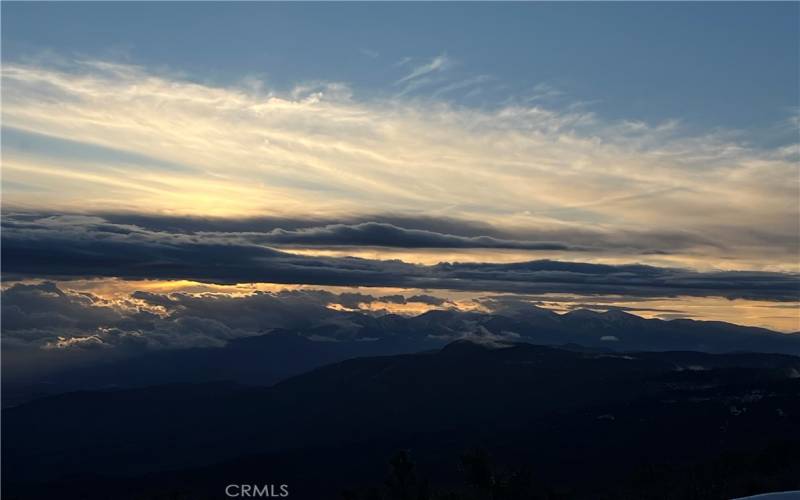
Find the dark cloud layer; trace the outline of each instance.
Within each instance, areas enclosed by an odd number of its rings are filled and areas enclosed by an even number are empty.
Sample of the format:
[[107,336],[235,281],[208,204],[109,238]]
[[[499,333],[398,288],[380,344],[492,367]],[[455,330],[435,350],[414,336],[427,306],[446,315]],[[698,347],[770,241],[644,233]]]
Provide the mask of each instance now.
[[640,265],[609,265],[543,260],[506,264],[472,263],[445,263],[429,266],[410,264],[395,260],[380,261],[355,258],[311,257],[291,254],[257,244],[247,237],[206,233],[176,233],[144,229],[136,225],[113,223],[98,217],[71,216],[39,218],[6,217],[3,222],[2,245],[3,271],[6,278],[39,277],[51,278],[76,277],[117,277],[129,279],[183,279],[219,283],[269,282],[274,283],[355,286],[373,286],[525,293],[617,294],[640,297],[701,296],[787,301],[800,299],[800,277],[795,274],[768,272],[705,272]]
[[198,234],[209,233],[235,235],[274,245],[307,246],[383,246],[399,248],[486,248],[522,250],[609,251],[646,255],[668,255],[687,251],[714,252],[731,252],[722,241],[750,246],[757,244],[797,254],[798,234],[778,234],[767,227],[757,232],[742,232],[740,228],[714,227],[712,231],[705,232],[657,228],[650,230],[616,230],[612,232],[598,228],[559,227],[550,229],[518,228],[511,230],[479,221],[439,216],[384,214],[351,216],[338,219],[319,218],[263,217],[233,218],[184,217],[125,213],[108,213],[99,216],[112,224],[137,227],[151,231],[178,234]]
[[357,225],[370,222],[390,225],[412,230],[418,230],[467,237],[486,236],[509,239],[509,235],[486,223],[443,217],[417,216],[407,216],[387,214],[364,217],[352,217],[345,220],[338,220],[322,218],[259,217],[237,218],[221,218],[168,216],[127,213],[109,213],[98,215],[112,224],[131,225],[152,231],[162,231],[174,233],[200,233],[209,232],[228,233],[232,232],[245,233],[265,233],[275,230],[296,231],[340,224],[349,225]]
[[445,234],[427,230],[401,228],[387,223],[367,222],[353,225],[337,224],[293,230],[277,229],[253,238],[257,242],[276,245],[295,246],[373,246],[403,248],[487,248],[498,249],[579,251],[586,249],[557,242],[541,241],[537,242],[500,239],[488,236],[473,236],[469,237]]

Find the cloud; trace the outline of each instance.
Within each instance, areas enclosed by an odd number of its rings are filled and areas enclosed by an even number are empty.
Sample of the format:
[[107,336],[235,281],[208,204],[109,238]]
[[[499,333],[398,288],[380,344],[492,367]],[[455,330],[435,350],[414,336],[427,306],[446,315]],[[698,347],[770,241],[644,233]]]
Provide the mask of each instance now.
[[[171,216],[132,212],[120,213],[98,213],[97,216],[113,224],[134,225],[148,230],[181,233],[207,232],[212,233],[264,233],[279,229],[290,231],[323,227],[338,224],[356,225],[371,222],[391,225],[408,229],[450,234],[469,237],[478,236],[511,237],[488,223],[441,216],[387,214],[361,215],[334,219],[329,217],[286,217],[264,216],[231,218],[188,216]],[[40,218],[44,215],[18,213],[13,216],[18,218],[29,217]]]
[[[140,67],[96,61],[70,61],[61,66],[10,62],[3,65],[3,201],[5,208],[76,212],[142,211],[180,215],[325,219],[327,223],[364,222],[366,213],[410,215],[425,214],[454,219],[484,221],[507,235],[481,234],[511,240],[560,242],[573,246],[603,246],[587,243],[596,235],[601,244],[694,259],[693,265],[796,270],[800,230],[797,225],[797,161],[790,151],[751,148],[730,131],[688,132],[675,120],[659,124],[607,120],[578,108],[551,109],[517,100],[501,107],[477,109],[429,99],[361,98],[342,83],[311,82],[282,93],[273,89],[210,86],[167,73],[156,73]],[[450,63],[445,55],[409,70],[401,85],[439,76]],[[558,235],[583,235],[571,240]]]
[[92,349],[100,347],[117,347],[131,351],[150,349],[221,346],[233,338],[258,334],[276,328],[302,328],[332,319],[337,313],[329,309],[327,304],[339,302],[337,295],[319,290],[298,292],[256,293],[242,297],[219,294],[192,295],[183,293],[159,294],[137,291],[122,299],[110,300],[95,295],[62,290],[51,281],[38,284],[14,284],[2,292],[2,311],[4,322],[3,348],[17,349],[28,347],[51,349]]
[[[711,260],[725,256],[730,258],[730,250],[714,237],[696,231],[655,228],[639,231],[602,227],[584,228],[571,226],[536,229],[521,227],[510,228],[477,221],[444,216],[384,214],[369,214],[343,217],[338,220],[324,217],[307,218],[266,216],[235,218],[154,215],[137,213],[100,213],[99,217],[116,224],[138,226],[144,229],[180,233],[214,233],[221,237],[302,248],[346,246],[360,245],[418,249],[429,248],[463,249],[478,248],[526,250],[555,253],[591,250],[594,257],[632,255],[638,258],[659,261],[690,254]],[[747,245],[756,245],[756,239],[769,244],[769,248],[761,250],[761,256],[770,251],[779,252],[781,247],[789,248],[793,243],[792,236],[767,233],[725,234],[722,240]],[[383,228],[397,234],[393,239],[368,238],[371,230]],[[15,217],[22,218],[31,216],[19,212]],[[348,243],[348,233],[356,236]],[[428,240],[426,245],[420,245],[422,239]],[[333,234],[338,232],[341,237],[337,240]]]
[[546,83],[539,83],[531,89],[531,95],[525,98],[526,102],[530,102],[553,99],[564,95],[564,92]]
[[[656,124],[606,120],[580,108],[548,109],[539,101],[476,109],[428,98],[398,99],[383,95],[364,99],[342,84],[319,82],[297,85],[293,91],[214,86],[135,66],[96,61],[69,61],[64,66],[16,63],[3,64],[4,208],[69,212],[146,211],[182,215],[326,219],[329,224],[364,218],[365,212],[403,215],[426,214],[455,219],[484,221],[507,235],[472,235],[524,241],[556,241],[572,246],[599,246],[586,243],[596,233],[606,248],[629,246],[695,260],[702,267],[796,270],[800,230],[797,225],[797,164],[790,151],[751,148],[731,131],[694,131],[675,121]],[[399,85],[440,77],[451,61],[444,55],[410,69]],[[644,249],[643,240],[652,236],[653,246]],[[558,235],[583,235],[580,242]]]
[[409,73],[395,82],[394,85],[402,85],[402,90],[395,95],[396,98],[402,98],[421,89],[445,82],[445,78],[440,74],[452,65],[452,60],[443,54],[434,58],[428,63],[414,67]]
[[341,305],[349,309],[359,309],[362,305],[366,305],[378,302],[397,304],[408,304],[412,303],[423,304],[430,306],[440,306],[452,303],[448,300],[443,298],[425,294],[414,295],[407,297],[403,295],[399,294],[380,296],[376,296],[360,293],[352,293],[344,292],[330,298],[331,303]]
[[[401,294],[378,296],[359,293],[334,293],[320,289],[282,290],[271,292],[256,291],[244,294],[174,292],[161,294],[138,290],[112,298],[105,298],[95,294],[75,291],[53,282],[16,283],[2,290],[3,348],[17,356],[18,350],[41,349],[52,351],[82,351],[113,348],[129,353],[155,349],[176,349],[194,347],[220,347],[235,338],[262,334],[276,329],[309,330],[325,325],[334,327],[338,335],[355,333],[374,312],[367,305],[378,302],[397,304],[422,303],[434,306],[449,304],[448,300],[429,295],[405,296]],[[336,304],[363,313],[357,323],[351,323],[353,313],[336,310]]]
[[490,248],[536,250],[587,250],[580,247],[572,247],[563,243],[543,241],[521,241],[505,240],[487,236],[476,236],[468,237],[445,234],[424,230],[401,228],[388,223],[369,222],[353,225],[337,224],[318,227],[292,230],[276,229],[262,235],[254,237],[255,241],[267,244],[305,246],[378,246],[404,248]]
[[448,302],[447,300],[437,297],[425,294],[420,295],[414,295],[408,298],[406,302],[413,302],[431,305],[435,306],[439,306],[444,304]]
[[[598,320],[609,327],[603,329],[604,340],[624,340],[632,322],[641,326],[643,320],[620,312],[620,308],[605,307],[611,313],[573,312],[562,315],[537,306],[524,296],[504,295],[477,299],[478,308],[430,294],[337,292],[310,288],[264,290],[208,291],[155,293],[135,288],[148,286],[147,282],[128,281],[125,292],[104,295],[82,291],[65,282],[7,283],[0,294],[3,322],[3,376],[12,378],[39,377],[59,368],[89,363],[109,364],[121,358],[140,355],[146,352],[193,348],[215,348],[225,346],[234,339],[281,331],[295,332],[310,339],[327,341],[374,340],[383,336],[408,335],[414,338],[425,336],[447,341],[465,338],[496,342],[518,341],[529,336],[556,334],[555,341],[565,335],[599,339],[600,334],[595,335]],[[688,326],[710,329],[715,340],[732,349],[743,346],[750,334],[763,339],[766,332],[750,329],[749,333],[716,323],[650,323],[652,331],[672,332],[680,336]],[[564,263],[531,262],[526,268],[558,270],[568,268]],[[792,349],[793,339],[776,334],[772,340],[777,349]],[[607,275],[609,270],[591,267],[579,270],[582,274]],[[636,270],[616,268],[618,275],[630,275]],[[661,311],[663,319],[685,317]]]
[[359,51],[362,54],[372,59],[377,59],[380,55],[378,51],[366,48],[360,48]]
[[376,300],[373,296],[365,294],[359,293],[343,293],[339,295],[337,303],[349,309],[358,309],[361,304],[368,304]]
[[447,68],[452,64],[452,60],[445,54],[440,55],[435,57],[428,63],[414,67],[408,74],[401,78],[395,83],[399,84],[411,81],[432,73],[442,71]]
[[800,278],[794,273],[743,271],[699,271],[634,264],[618,265],[542,260],[513,263],[442,263],[434,265],[418,265],[392,260],[303,256],[284,252],[243,239],[221,238],[214,234],[186,234],[149,231],[132,225],[112,224],[102,218],[81,216],[14,219],[8,216],[4,219],[2,235],[3,274],[6,279],[17,277],[117,277],[129,279],[185,279],[215,283],[265,283],[387,287],[521,293],[568,293],[584,295],[615,294],[634,297],[712,296],[761,300],[790,301],[800,298]]
[[125,309],[116,306],[93,294],[69,292],[62,291],[57,285],[51,282],[45,282],[40,284],[15,284],[2,292],[3,344],[4,349],[14,349],[32,346],[56,348],[76,347],[83,348],[101,347],[106,344],[100,335],[90,332],[100,332],[103,328],[115,327],[129,320],[140,321],[145,317],[137,314],[126,315]]
[[663,309],[655,307],[643,307],[621,306],[598,303],[574,303],[567,305],[567,309],[572,310],[588,309],[593,310],[632,312],[657,312],[671,314],[680,314],[685,315],[685,311],[667,309]]
[[[442,96],[458,90],[462,90],[477,86],[494,80],[492,76],[484,74],[466,78],[446,85],[436,90],[432,95],[434,98]],[[472,91],[476,91],[475,87]]]
[[691,318],[691,315],[685,314],[687,313],[683,313],[677,312],[679,313],[665,313],[656,315],[657,318],[665,320],[686,319]]
[[2,315],[4,330],[27,330],[32,332],[45,327],[54,327],[78,331],[95,329],[100,325],[117,322],[122,319],[118,311],[103,304],[99,297],[89,294],[66,294],[53,283],[47,282],[37,285],[17,284],[3,294]]

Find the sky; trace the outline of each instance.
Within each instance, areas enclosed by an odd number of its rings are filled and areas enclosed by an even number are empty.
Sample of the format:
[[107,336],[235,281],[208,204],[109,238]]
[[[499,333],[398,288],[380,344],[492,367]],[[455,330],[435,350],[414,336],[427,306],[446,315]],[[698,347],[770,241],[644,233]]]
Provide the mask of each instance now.
[[[2,3],[2,182],[4,291],[71,296],[70,308],[88,295],[119,308],[140,308],[135,293],[215,293],[233,297],[311,289],[373,297],[330,305],[377,314],[390,311],[413,315],[431,308],[485,309],[483,298],[499,294],[564,311],[580,306],[627,308],[646,317],[721,320],[790,332],[800,330],[800,192],[799,3],[346,3]],[[53,346],[60,334],[38,335],[29,326],[28,337]],[[398,294],[423,300],[380,300]]]

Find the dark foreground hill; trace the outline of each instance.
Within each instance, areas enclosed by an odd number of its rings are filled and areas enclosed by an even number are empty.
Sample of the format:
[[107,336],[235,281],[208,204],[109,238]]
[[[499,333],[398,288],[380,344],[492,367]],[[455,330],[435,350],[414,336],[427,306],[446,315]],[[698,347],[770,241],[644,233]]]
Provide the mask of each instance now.
[[[798,487],[800,457],[788,443],[800,441],[800,359],[794,356],[762,354],[709,354],[693,352],[585,352],[524,344],[492,349],[470,342],[456,342],[436,352],[356,359],[330,365],[267,388],[246,387],[232,383],[184,384],[117,391],[72,393],[40,399],[3,412],[3,458],[4,498],[111,498],[170,498],[225,498],[223,488],[232,482],[290,484],[293,498],[338,498],[344,489],[356,495],[386,494],[387,459],[400,449],[410,449],[429,492],[475,493],[474,486],[464,486],[462,453],[473,446],[489,451],[496,468],[511,477],[523,470],[535,491],[520,499],[546,493],[575,498],[639,498],[683,484],[689,473],[696,496],[655,496],[651,498],[723,498],[727,495]],[[421,498],[420,484],[415,483],[414,498]]]

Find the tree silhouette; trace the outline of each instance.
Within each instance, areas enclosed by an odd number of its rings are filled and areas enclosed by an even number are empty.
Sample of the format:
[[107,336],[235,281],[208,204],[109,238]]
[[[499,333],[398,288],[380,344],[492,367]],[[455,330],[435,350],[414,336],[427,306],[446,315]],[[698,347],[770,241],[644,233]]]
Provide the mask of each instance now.
[[416,484],[416,477],[415,464],[411,460],[408,451],[402,450],[395,455],[390,461],[390,475],[386,482],[390,498],[396,500],[415,500],[413,494]]
[[353,490],[345,490],[341,492],[341,496],[342,500],[358,500],[359,496],[357,491]]
[[492,464],[488,452],[482,449],[477,448],[466,451],[462,456],[462,467],[467,484],[475,488],[482,498],[493,499],[497,483]]

